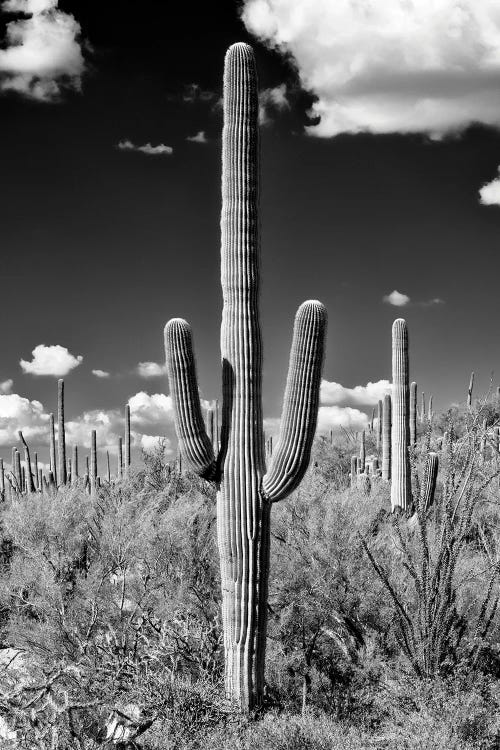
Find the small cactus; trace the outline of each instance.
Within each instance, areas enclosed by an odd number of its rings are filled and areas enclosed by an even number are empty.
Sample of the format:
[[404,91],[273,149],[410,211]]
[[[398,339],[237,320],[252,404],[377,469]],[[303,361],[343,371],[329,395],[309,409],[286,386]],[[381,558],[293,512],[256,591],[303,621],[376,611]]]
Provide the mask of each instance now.
[[71,482],[74,486],[77,482],[79,477],[78,456],[78,447],[75,443],[72,448],[72,471]]
[[406,321],[401,318],[394,321],[392,332],[392,371],[393,377],[391,451],[392,456],[391,479],[391,506],[393,511],[399,508],[405,511],[409,511],[411,504],[411,480],[408,448],[409,444],[409,378],[408,333]]
[[472,407],[472,398],[474,383],[474,372],[472,372],[470,378],[468,390],[467,395],[467,406],[470,410]]

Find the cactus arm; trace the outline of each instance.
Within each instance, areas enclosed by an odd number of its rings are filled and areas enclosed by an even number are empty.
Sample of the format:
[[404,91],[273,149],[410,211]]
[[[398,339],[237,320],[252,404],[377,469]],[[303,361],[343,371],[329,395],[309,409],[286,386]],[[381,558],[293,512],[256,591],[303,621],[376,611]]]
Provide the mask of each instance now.
[[165,327],[165,345],[167,372],[174,409],[175,425],[180,448],[194,471],[205,479],[212,479],[215,474],[215,460],[213,448],[205,429],[197,384],[195,361],[193,350],[191,329],[187,321],[177,318],[169,321]]
[[265,497],[274,502],[283,499],[298,486],[308,467],[316,427],[319,402],[319,393],[324,353],[324,344],[327,320],[326,310],[319,301],[307,301],[300,306],[296,315],[287,381],[284,399],[279,439],[268,471],[263,480],[263,490]]

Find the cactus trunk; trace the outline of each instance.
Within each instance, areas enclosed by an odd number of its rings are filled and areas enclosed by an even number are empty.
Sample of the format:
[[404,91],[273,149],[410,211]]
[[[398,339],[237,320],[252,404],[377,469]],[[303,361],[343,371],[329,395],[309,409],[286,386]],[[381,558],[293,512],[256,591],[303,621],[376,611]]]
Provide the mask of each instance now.
[[258,306],[259,290],[258,183],[258,88],[253,50],[246,44],[235,44],[229,49],[225,59],[221,247],[223,307],[221,342],[223,393],[220,450],[217,423],[211,440],[205,430],[198,391],[190,326],[182,319],[170,320],[165,329],[167,368],[174,406],[176,429],[181,449],[194,470],[217,484],[217,525],[221,573],[226,692],[229,699],[246,712],[259,705],[263,699],[267,611],[271,503],[283,498],[298,485],[308,465],[317,419],[326,317],[324,307],[316,301],[305,302],[297,311],[279,437],[267,475],[265,471],[261,396],[262,348]]
[[60,485],[65,485],[67,481],[66,460],[65,430],[64,411],[64,380],[59,378],[58,383],[58,477]]
[[130,415],[130,407],[127,403],[125,411],[125,476],[128,477],[129,475],[129,469],[131,461],[131,438]]
[[78,448],[76,444],[72,447],[72,472],[71,481],[73,485],[77,483],[79,477],[78,460]]
[[412,381],[410,388],[410,446],[415,446],[417,441],[417,383]]
[[409,444],[409,382],[408,331],[406,322],[402,319],[398,319],[393,323],[392,336],[392,375],[393,379],[391,447],[392,460],[391,473],[391,505],[393,511],[399,508],[405,511],[409,510],[411,505],[411,480],[408,448]]
[[95,496],[97,485],[97,459],[96,436],[96,430],[92,430],[91,435],[91,445],[90,468],[90,494]]
[[52,412],[50,415],[50,448],[49,446],[50,454],[50,472],[52,472],[54,482],[57,486],[57,478],[56,455],[55,430],[54,417]]

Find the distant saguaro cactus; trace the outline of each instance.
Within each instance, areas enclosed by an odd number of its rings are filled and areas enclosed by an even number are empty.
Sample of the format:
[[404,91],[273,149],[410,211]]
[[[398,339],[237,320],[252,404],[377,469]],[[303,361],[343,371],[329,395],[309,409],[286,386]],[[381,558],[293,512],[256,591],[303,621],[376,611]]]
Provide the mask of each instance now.
[[125,476],[128,477],[129,475],[129,469],[131,461],[131,428],[130,421],[131,417],[130,412],[130,406],[131,405],[127,404],[125,410]]
[[64,404],[64,380],[59,378],[58,383],[58,477],[60,485],[65,485],[67,481],[66,456],[65,433]]
[[31,493],[35,492],[35,485],[33,479],[30,454],[29,447],[23,435],[22,431],[18,431],[19,438],[23,444],[25,453],[26,475],[26,487],[27,491]]
[[186,458],[197,473],[217,483],[217,518],[222,588],[222,618],[224,637],[226,694],[246,712],[258,705],[263,698],[267,613],[271,504],[285,497],[298,486],[308,466],[317,419],[326,319],[325,308],[317,300],[303,303],[297,312],[279,437],[269,469],[265,474],[261,392],[262,370],[262,349],[258,307],[259,286],[258,189],[258,89],[253,51],[247,44],[234,44],[226,54],[224,84],[224,106],[221,246],[223,305],[221,336],[223,391],[221,445],[217,457],[203,425],[190,326],[182,319],[171,320],[165,327],[166,360],[179,443]]
[[467,405],[470,410],[472,407],[472,398],[474,383],[474,372],[472,372],[470,378],[468,390],[467,395]]
[[435,491],[438,471],[439,463],[438,455],[434,452],[430,452],[427,457],[422,485],[421,488],[421,507],[424,512],[427,511],[434,501]]
[[379,399],[377,409],[377,450],[380,451],[382,444],[382,434],[383,412],[383,402]]
[[358,456],[354,455],[351,458],[351,466],[350,481],[351,487],[357,486],[358,464]]
[[431,423],[433,420],[434,415],[433,408],[433,397],[434,396],[430,395],[428,405],[428,421]]
[[412,382],[410,386],[410,445],[415,447],[417,440],[417,382]]
[[72,448],[72,472],[71,481],[73,485],[77,483],[79,477],[78,456],[78,447],[75,443]]
[[91,444],[90,467],[90,491],[91,495],[95,495],[97,486],[97,457],[96,434],[96,430],[92,430],[91,435]]
[[425,423],[426,413],[425,393],[423,391],[421,394],[421,404],[420,421],[423,425]]
[[123,444],[122,437],[118,437],[118,465],[117,467],[118,471],[117,475],[120,480],[123,478]]
[[50,430],[49,440],[50,460],[50,470],[52,473],[54,482],[57,486],[57,477],[56,454],[55,431],[54,419],[54,415],[52,412],[49,416],[50,424],[49,430]]
[[359,456],[358,469],[359,473],[364,473],[366,466],[366,434],[364,429],[361,434],[360,451]]
[[401,318],[394,321],[392,332],[392,379],[393,383],[392,404],[392,420],[391,443],[392,464],[391,471],[391,504],[393,512],[397,507],[409,511],[411,504],[411,482],[408,447],[409,443],[409,375],[408,340],[408,331],[406,321]]
[[390,394],[384,395],[383,418],[382,454],[382,479],[389,482],[391,478],[391,437],[392,415],[392,404]]

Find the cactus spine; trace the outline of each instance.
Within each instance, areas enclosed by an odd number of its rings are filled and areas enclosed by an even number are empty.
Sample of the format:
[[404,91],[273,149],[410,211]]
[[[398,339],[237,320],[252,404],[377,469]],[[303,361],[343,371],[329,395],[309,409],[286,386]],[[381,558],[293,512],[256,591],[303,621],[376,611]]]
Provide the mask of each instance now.
[[392,456],[391,479],[391,506],[393,511],[398,507],[405,511],[409,510],[411,505],[411,482],[408,447],[409,443],[409,375],[408,346],[408,331],[406,321],[398,318],[393,324],[392,333],[392,377],[393,383],[392,410],[391,451]]
[[279,437],[269,469],[265,475],[261,393],[262,349],[258,307],[259,285],[258,186],[258,88],[253,51],[247,44],[236,44],[229,49],[225,60],[221,245],[223,308],[221,342],[223,392],[221,446],[217,458],[204,427],[197,385],[190,327],[183,319],[170,320],[165,329],[166,358],[179,444],[190,465],[202,476],[215,479],[217,486],[217,524],[221,572],[226,694],[245,712],[260,704],[263,696],[267,613],[271,503],[285,497],[298,485],[308,466],[317,417],[326,317],[324,307],[316,301],[305,302],[297,312]]
[[410,446],[415,446],[417,441],[417,382],[412,382],[410,386]]
[[58,472],[59,484],[65,485],[67,481],[66,458],[65,432],[64,409],[64,380],[59,378],[58,383]]

